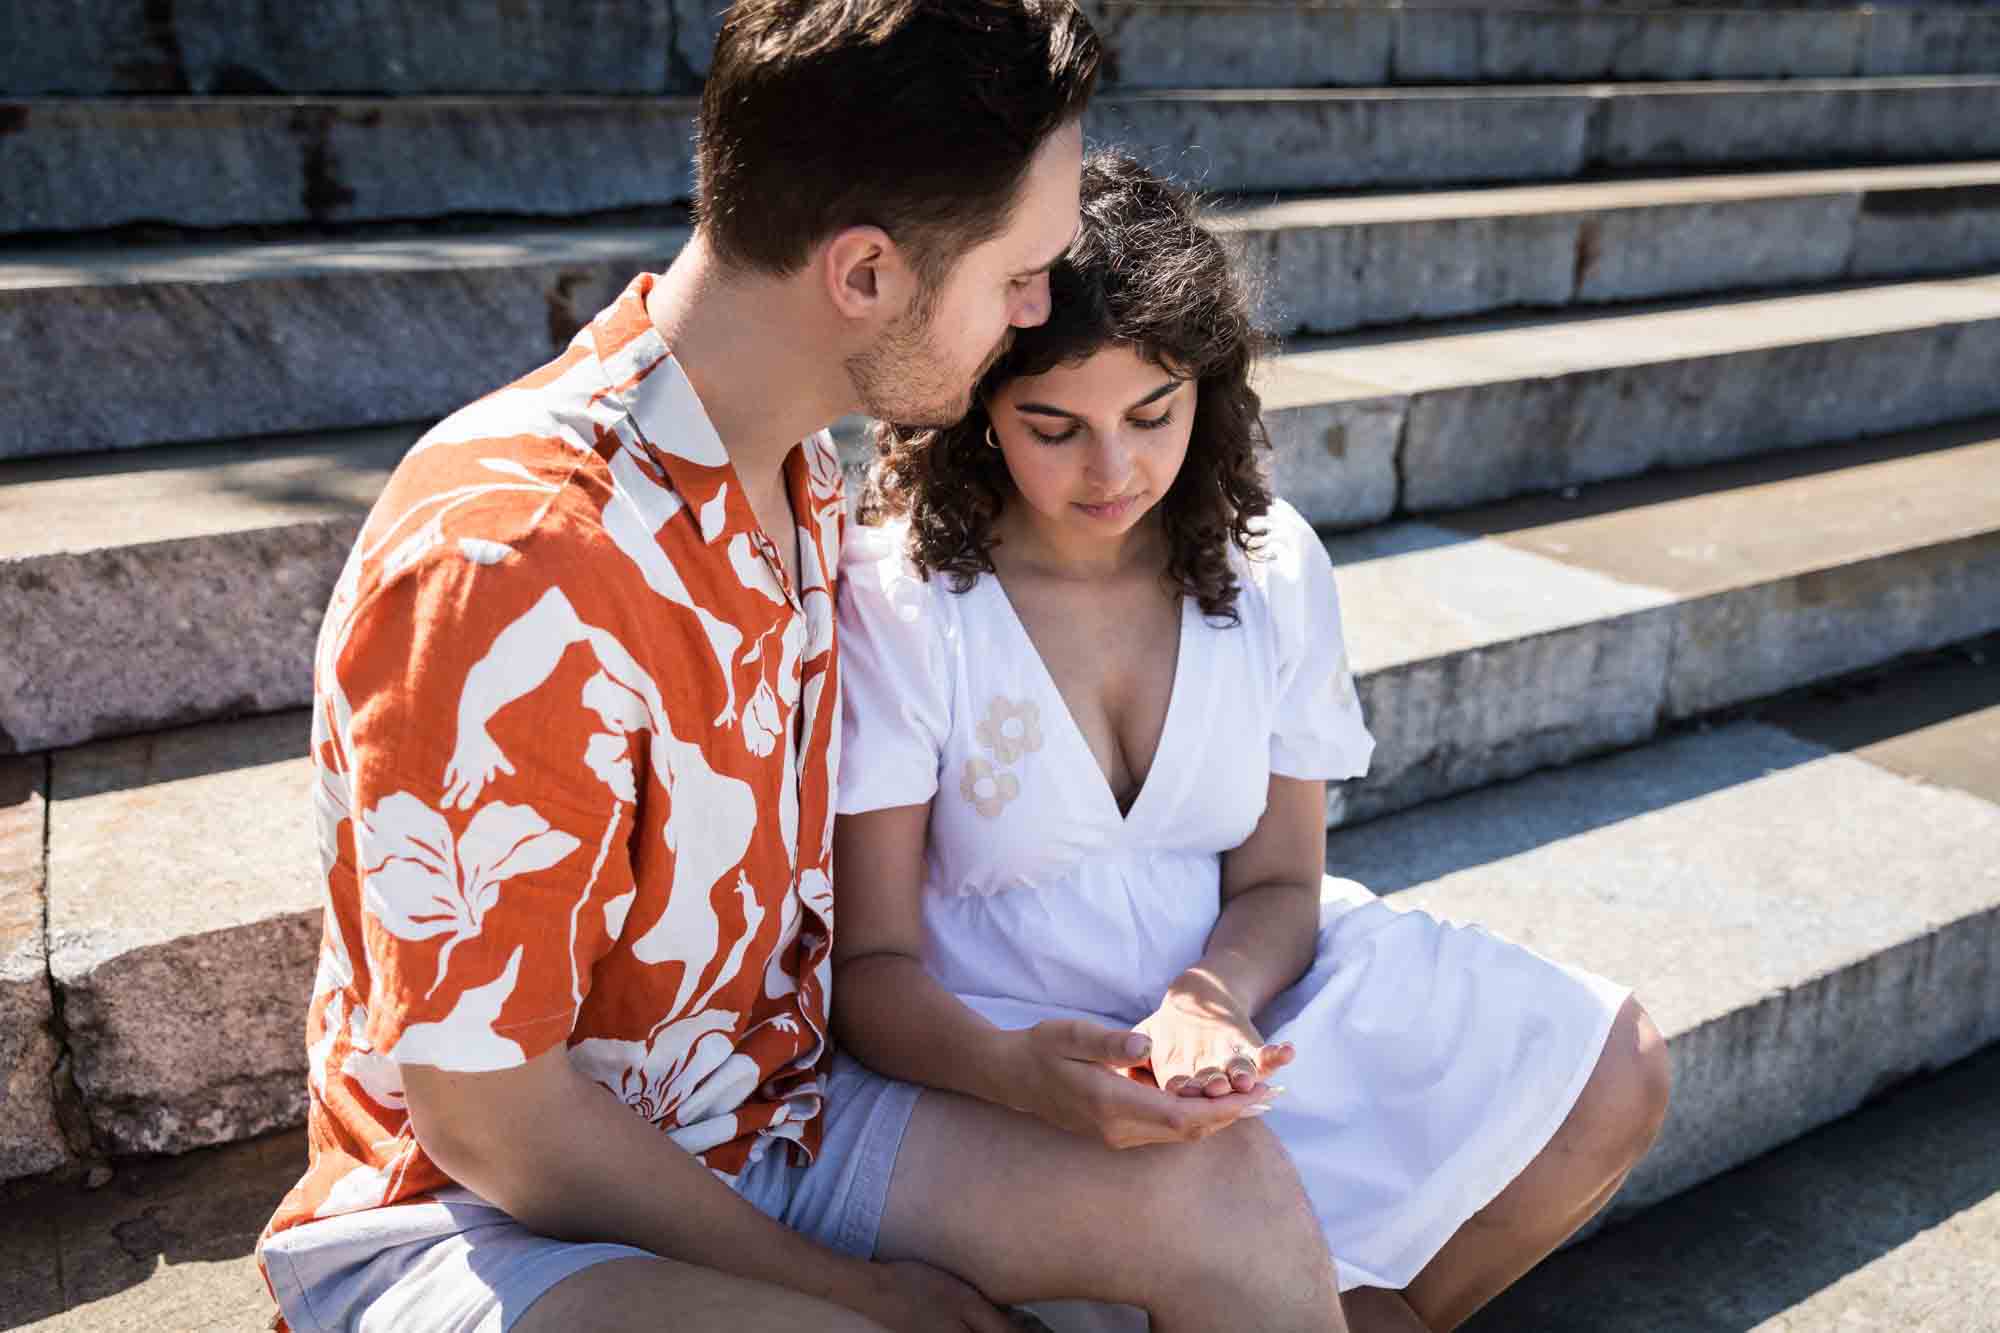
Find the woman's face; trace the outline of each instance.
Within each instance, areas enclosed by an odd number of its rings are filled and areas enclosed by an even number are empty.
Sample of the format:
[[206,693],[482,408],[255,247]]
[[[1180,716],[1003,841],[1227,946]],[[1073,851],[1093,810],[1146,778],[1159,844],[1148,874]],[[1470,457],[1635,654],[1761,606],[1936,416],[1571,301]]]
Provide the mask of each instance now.
[[1072,538],[1111,540],[1125,535],[1166,496],[1187,454],[1199,382],[1177,377],[1125,343],[1100,348],[1087,361],[1012,380],[996,389],[986,405],[1018,495],[1037,518]]

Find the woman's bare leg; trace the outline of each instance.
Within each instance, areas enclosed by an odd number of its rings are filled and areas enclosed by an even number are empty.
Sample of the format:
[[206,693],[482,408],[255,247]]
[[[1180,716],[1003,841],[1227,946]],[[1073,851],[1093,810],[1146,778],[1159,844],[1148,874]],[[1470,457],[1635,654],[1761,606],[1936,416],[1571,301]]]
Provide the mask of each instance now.
[[[1618,1016],[1601,1057],[1575,1107],[1548,1146],[1492,1203],[1468,1220],[1402,1294],[1422,1325],[1438,1333],[1453,1329],[1523,1275],[1605,1206],[1656,1139],[1665,1117],[1672,1079],[1665,1041],[1637,1001],[1628,999]],[[1402,1327],[1392,1322],[1372,1325],[1355,1320],[1355,1333]]]
[[1099,1300],[1146,1307],[1156,1333],[1252,1328],[1272,1333],[1337,1333],[1344,1328],[1325,1244],[1289,1159],[1263,1124],[1243,1120],[1199,1143],[1111,1150],[1017,1112],[952,1094],[926,1090],[915,1107],[893,1175],[876,1255],[921,1260],[957,1274],[1000,1304],[1063,1299]]

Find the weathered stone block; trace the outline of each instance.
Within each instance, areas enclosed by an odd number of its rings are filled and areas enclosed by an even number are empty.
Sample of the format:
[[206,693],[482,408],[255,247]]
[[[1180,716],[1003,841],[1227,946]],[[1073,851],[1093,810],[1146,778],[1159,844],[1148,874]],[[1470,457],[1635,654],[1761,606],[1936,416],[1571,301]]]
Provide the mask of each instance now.
[[1396,450],[1406,404],[1400,398],[1384,397],[1269,410],[1263,415],[1273,448],[1273,478],[1277,493],[1292,503],[1309,522],[1323,528],[1353,527],[1382,520],[1394,511],[1397,497]]
[[1989,531],[1950,541],[1943,532],[1933,544],[1820,569],[1695,600],[1677,611],[1665,710],[1673,718],[1691,717],[1876,664],[1899,655],[1922,651],[1990,632],[2000,624],[2000,532]]
[[[1837,14],[1732,10],[1674,12],[1575,11],[1487,8],[1478,11],[1480,60],[1476,80],[1506,82],[1617,80],[1680,80],[1847,76],[1853,74],[1865,16],[1859,11]],[[1405,15],[1405,32],[1428,13],[1412,10]]]
[[45,760],[38,758],[0,758],[0,1181],[43,1173],[64,1165],[72,1157],[55,1115],[54,1081],[60,1054],[56,1040],[44,937],[45,883]]
[[1870,191],[1861,197],[1849,273],[1857,278],[1974,270],[2000,265],[2000,184],[1970,184],[1956,188]]
[[302,7],[274,5],[253,0],[179,0],[167,6],[138,0],[20,0],[9,9],[9,44],[0,50],[0,95],[223,94],[655,93],[692,90],[694,79],[675,76],[668,54],[677,16],[670,0],[454,0],[418,6],[387,0],[344,0]]
[[1365,716],[1378,744],[1367,778],[1333,789],[1330,814],[1335,823],[1360,819],[1647,737],[1656,728],[1671,632],[1670,595],[1426,524],[1400,523],[1330,539]]
[[1095,99],[1085,121],[1089,136],[1133,146],[1159,171],[1211,191],[1297,190],[1469,180],[1565,177],[1580,171],[1593,98],[1576,90],[1542,93],[1457,89],[1445,91],[1359,90],[1345,92],[1113,93]]
[[1617,168],[1832,161],[1906,161],[1990,155],[2000,151],[2000,80],[1939,77],[1769,86],[1750,84],[1623,90],[1603,101],[1594,165]]
[[1847,1112],[1889,1081],[1957,1059],[2000,1036],[2000,808],[1968,795],[1911,781],[1765,727],[1739,724],[1467,796],[1333,835],[1329,863],[1337,872],[1397,893],[1392,901],[1483,925],[1549,956],[1631,983],[1670,1042],[1676,1076],[1665,1134],[1620,1195],[1620,1209],[1644,1206]]
[[1524,211],[1513,215],[1389,220],[1323,228],[1301,224],[1242,238],[1266,274],[1271,318],[1280,329],[1327,333],[1412,319],[1440,319],[1513,306],[1557,306],[1569,303],[1573,289],[1579,215]]
[[[1591,327],[1582,321],[1545,345],[1538,336],[1490,354],[1521,365],[1540,348],[1545,369],[1537,376],[1503,377],[1482,365],[1474,368],[1481,381],[1414,393],[1403,451],[1403,507],[1418,512],[1637,472],[1662,464],[1684,466],[1752,453],[1890,432],[2000,410],[2000,382],[1990,372],[2000,348],[2000,313],[1990,312],[1975,287],[1913,284],[1862,313],[1868,293],[1743,305],[1716,312],[1686,312]],[[1609,351],[1632,338],[1633,362],[1609,365]]]
[[1576,302],[1609,303],[1708,292],[1781,288],[1836,281],[1845,276],[1855,234],[1856,198],[1851,194],[1832,194],[1685,204],[1664,204],[1607,210],[1582,220],[1574,264]]
[[1967,9],[1912,7],[1876,7],[1868,15],[1868,29],[1861,47],[1857,74],[1876,76],[1935,74],[1979,74],[2000,68],[2000,13]]
[[51,971],[64,997],[78,1085],[99,1143],[115,1152],[181,1151],[297,1123],[306,1109],[304,1018],[319,941],[321,894],[310,822],[307,719],[295,713],[100,744],[56,755],[51,787],[49,929]]
[[1109,53],[1106,85],[1127,88],[1291,88],[1378,85],[1387,82],[1398,14],[1390,7],[1360,9],[1231,3],[1184,5],[1107,1],[1084,5]]
[[187,226],[353,221],[469,214],[565,215],[684,202],[691,198],[693,102],[684,98],[615,99],[554,97],[377,100],[228,98],[41,101],[8,107],[10,132],[0,137],[0,182],[9,201],[0,229],[74,231],[151,221]]
[[[17,267],[0,290],[0,344],[38,373],[0,381],[0,459],[437,418],[548,360],[640,270],[665,268],[686,236],[681,228],[531,233],[413,242],[309,243],[164,254],[150,264],[124,255],[77,254]],[[95,350],[114,343],[122,354],[106,359]]]
[[338,518],[0,564],[0,721],[20,748],[41,748],[192,721],[303,705],[310,697],[312,652],[321,616],[360,524],[359,518]]

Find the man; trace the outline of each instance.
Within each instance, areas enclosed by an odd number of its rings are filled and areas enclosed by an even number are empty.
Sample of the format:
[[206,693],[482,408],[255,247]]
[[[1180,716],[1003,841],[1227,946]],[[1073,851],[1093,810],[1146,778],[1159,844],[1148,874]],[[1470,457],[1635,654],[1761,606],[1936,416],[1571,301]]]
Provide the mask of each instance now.
[[[1193,1147],[1118,1153],[995,1109],[939,1099],[907,1137],[916,1089],[843,1101],[824,1043],[833,901],[827,874],[839,713],[832,589],[845,517],[837,459],[822,426],[850,410],[912,422],[956,420],[1011,330],[1046,318],[1046,273],[1075,232],[1083,107],[1097,75],[1097,40],[1067,0],[743,0],[726,18],[702,104],[697,230],[665,275],[641,275],[555,362],[451,416],[412,449],[370,517],[330,605],[317,657],[313,755],[329,910],[310,1016],[312,1161],[259,1246],[285,1322],[303,1329],[1006,1329],[992,1301],[1083,1296],[1147,1305],[1158,1328],[1327,1328],[1331,1271],[1288,1165],[1256,1124]],[[1105,1071],[1107,1097],[1130,1097],[1158,1141],[1203,1139],[1242,1113],[1168,1098]],[[1129,1066],[1124,1034],[1077,1032],[1077,1058]]]

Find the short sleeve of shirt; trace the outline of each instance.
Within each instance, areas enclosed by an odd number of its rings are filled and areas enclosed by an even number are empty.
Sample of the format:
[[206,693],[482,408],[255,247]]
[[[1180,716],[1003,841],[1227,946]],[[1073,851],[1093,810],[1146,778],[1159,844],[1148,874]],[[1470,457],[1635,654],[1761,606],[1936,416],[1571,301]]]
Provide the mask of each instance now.
[[943,649],[934,590],[911,570],[902,554],[904,526],[854,527],[849,530],[844,548],[837,631],[842,674],[843,728],[837,811],[846,815],[929,802],[938,789],[940,757],[952,725],[950,664]]
[[636,713],[587,650],[594,628],[556,560],[527,561],[505,543],[443,544],[367,591],[320,664],[320,692],[346,720],[338,737],[361,909],[356,989],[364,998],[366,1048],[389,1060],[475,1073],[519,1065],[567,1039],[589,986],[592,966],[612,946],[604,905],[633,888],[629,836]]
[[1314,531],[1290,505],[1275,500],[1265,523],[1263,583],[1277,643],[1277,699],[1270,746],[1271,772],[1302,780],[1341,780],[1365,774],[1374,744],[1363,718],[1343,636],[1340,605],[1330,559]]

